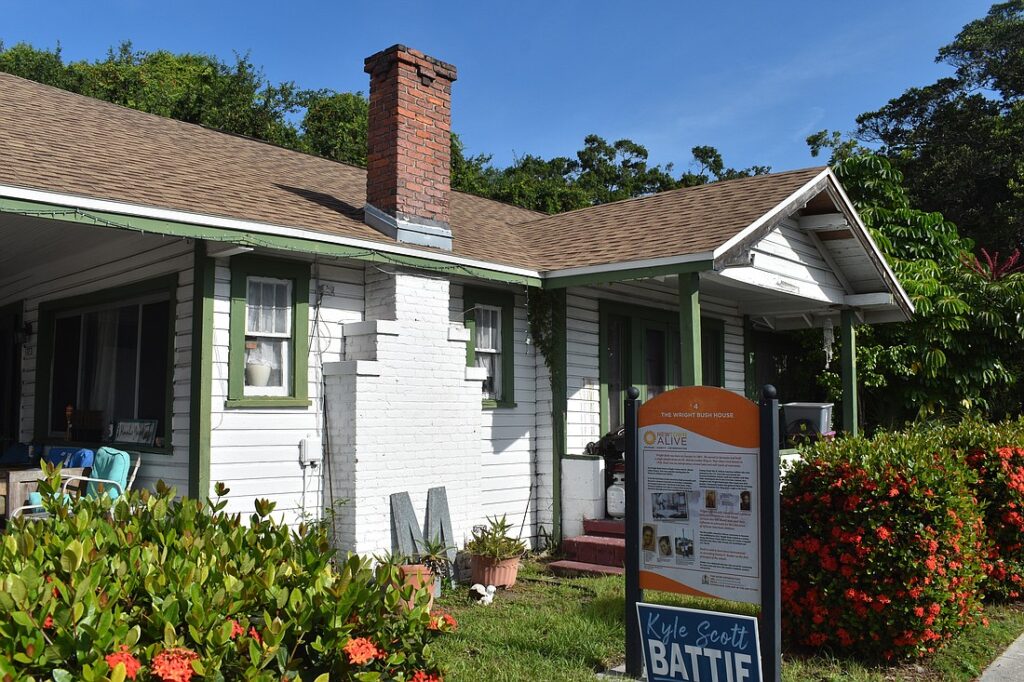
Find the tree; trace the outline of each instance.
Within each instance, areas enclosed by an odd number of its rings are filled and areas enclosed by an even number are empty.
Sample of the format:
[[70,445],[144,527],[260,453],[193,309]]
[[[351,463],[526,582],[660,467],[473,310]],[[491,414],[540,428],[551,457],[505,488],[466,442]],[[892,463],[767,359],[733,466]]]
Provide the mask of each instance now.
[[309,153],[365,168],[367,153],[368,102],[362,93],[338,93],[327,90],[306,93],[304,101],[306,112],[302,122],[302,145]]
[[955,67],[955,75],[926,86],[911,88],[878,110],[859,115],[857,135],[862,140],[881,144],[880,151],[907,177],[907,189],[915,204],[926,210],[939,211],[977,242],[1005,249],[1024,244],[1024,50],[1024,0],[1013,0],[992,6],[987,15],[966,25],[950,44],[940,48],[936,61]]
[[[1024,306],[1024,277],[1015,266],[1019,255],[1010,262],[996,258],[981,262],[973,257],[974,241],[961,236],[956,226],[940,213],[917,210],[904,186],[904,176],[889,160],[835,134],[822,132],[808,138],[814,154],[830,147],[834,170],[916,308],[912,322],[860,328],[857,352],[866,418],[871,425],[898,425],[905,420],[979,408],[995,416],[1020,413],[1021,388],[1016,377],[1024,371],[1024,323],[1018,313]],[[821,377],[838,399],[840,379],[835,372],[827,372]]]
[[679,184],[684,187],[696,186],[714,182],[770,173],[772,169],[768,166],[756,165],[744,169],[726,168],[721,153],[713,146],[694,146],[691,152],[699,167],[698,172],[687,172],[680,179]]

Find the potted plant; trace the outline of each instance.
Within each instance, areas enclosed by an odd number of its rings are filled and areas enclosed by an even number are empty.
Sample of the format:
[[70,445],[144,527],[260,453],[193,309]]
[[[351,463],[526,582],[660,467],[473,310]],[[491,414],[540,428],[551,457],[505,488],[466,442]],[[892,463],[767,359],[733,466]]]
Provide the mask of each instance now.
[[[426,589],[429,595],[427,606],[428,612],[432,607],[434,598],[440,595],[440,578],[448,573],[450,562],[447,555],[448,547],[438,540],[426,541],[419,552],[411,556],[400,554],[387,554],[382,557],[376,557],[381,569],[387,571],[390,575],[389,579],[399,588],[411,587],[413,592]],[[408,599],[403,599],[401,603],[405,609],[410,610],[415,606],[415,594]]]
[[488,525],[474,529],[472,539],[466,545],[465,549],[471,556],[471,571],[472,581],[486,586],[509,587],[515,584],[519,565],[519,560],[526,550],[525,544],[521,539],[508,537],[511,527],[505,516],[499,517],[488,517]]

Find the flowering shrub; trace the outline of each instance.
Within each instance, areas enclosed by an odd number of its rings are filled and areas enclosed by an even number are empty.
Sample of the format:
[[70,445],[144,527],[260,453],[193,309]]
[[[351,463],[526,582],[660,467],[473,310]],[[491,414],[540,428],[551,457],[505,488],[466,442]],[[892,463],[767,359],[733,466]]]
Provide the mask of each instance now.
[[[145,491],[129,494],[126,504],[114,504],[105,496],[78,502],[72,510],[48,502],[50,519],[14,521],[0,540],[0,673],[0,680],[52,679],[56,682],[114,680],[185,682],[192,680],[353,680],[401,682],[442,679],[427,644],[455,624],[427,612],[427,592],[395,587],[401,581],[386,568],[376,573],[358,556],[334,558],[323,527],[303,526],[294,532],[269,518],[274,505],[260,500],[248,522],[223,512],[224,504],[174,499],[174,492],[161,486],[155,495]],[[53,478],[42,487],[52,494],[58,483]],[[412,600],[416,608],[401,608],[402,600]]]
[[970,491],[975,476],[959,457],[936,451],[927,436],[906,433],[818,442],[787,475],[782,492],[782,583],[784,635],[792,642],[815,647],[832,647],[849,653],[887,659],[921,655],[936,649],[980,615],[979,588],[985,577],[984,560],[987,549],[982,514]]
[[978,479],[975,492],[985,510],[985,526],[991,542],[986,568],[988,577],[985,587],[986,595],[998,599],[1017,599],[1024,595],[1024,420],[993,425],[973,420],[968,420],[956,426],[936,429],[933,436],[935,440],[964,453],[967,462],[976,472]]

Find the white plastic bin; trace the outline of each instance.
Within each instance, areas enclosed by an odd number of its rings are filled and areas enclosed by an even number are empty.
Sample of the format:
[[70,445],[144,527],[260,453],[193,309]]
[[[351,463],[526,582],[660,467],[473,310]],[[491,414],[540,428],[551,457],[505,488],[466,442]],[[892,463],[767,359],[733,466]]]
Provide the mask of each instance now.
[[833,403],[799,402],[790,402],[782,405],[784,421],[784,429],[787,434],[793,424],[806,419],[818,433],[824,434],[832,431],[832,419]]

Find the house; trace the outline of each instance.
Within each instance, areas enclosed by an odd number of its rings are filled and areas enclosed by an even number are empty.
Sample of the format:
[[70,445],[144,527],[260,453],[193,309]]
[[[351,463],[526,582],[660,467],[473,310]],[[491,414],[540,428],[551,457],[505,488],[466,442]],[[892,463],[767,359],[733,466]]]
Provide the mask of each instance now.
[[[149,424],[152,440],[126,448],[142,451],[141,486],[163,480],[188,496],[205,498],[218,480],[229,486],[229,510],[250,511],[255,498],[270,498],[289,522],[337,506],[338,543],[365,553],[389,548],[389,494],[407,490],[421,516],[428,488],[445,485],[456,538],[489,515],[505,514],[535,542],[577,532],[583,515],[600,511],[600,463],[583,458],[584,448],[618,422],[625,388],[635,383],[645,399],[671,386],[705,383],[750,392],[750,330],[837,327],[848,349],[857,325],[907,320],[913,308],[834,175],[823,167],[718,183],[547,216],[449,189],[450,99],[456,68],[398,44],[368,58],[370,120],[367,170],[112,105],[0,73],[0,435],[7,441],[93,444],[122,437],[118,424]],[[845,356],[844,424],[856,428],[856,370],[852,356]]]

